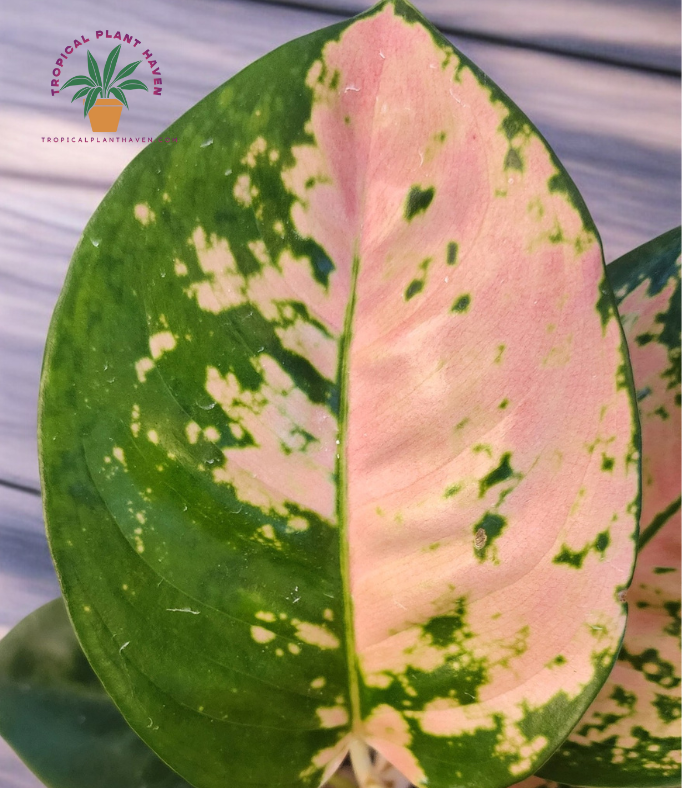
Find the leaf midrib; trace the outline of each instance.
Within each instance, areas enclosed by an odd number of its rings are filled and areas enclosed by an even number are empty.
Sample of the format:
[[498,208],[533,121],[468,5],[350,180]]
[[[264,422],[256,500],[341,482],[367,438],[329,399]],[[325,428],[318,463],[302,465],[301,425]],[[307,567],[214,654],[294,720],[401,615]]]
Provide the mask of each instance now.
[[[367,193],[365,180],[373,151],[373,141],[374,116],[377,110],[377,98],[379,94],[386,61],[383,59],[375,88],[373,122],[370,129],[370,138],[365,165],[361,171],[363,175],[363,184],[359,191],[360,201],[357,213],[359,225],[352,263],[349,301],[347,305],[340,344],[339,378],[340,392],[339,421],[339,448],[337,460],[337,509],[340,539],[340,565],[343,595],[345,639],[351,713],[350,728],[353,733],[361,724],[360,698],[351,578],[350,554],[348,526],[347,436],[349,401],[349,364],[353,321],[356,303],[358,277],[360,266],[360,253],[364,224],[365,204]],[[383,10],[383,6],[374,8],[362,16],[366,18]]]
[[347,305],[340,347],[339,375],[340,381],[339,448],[337,455],[337,483],[338,487],[337,508],[340,536],[340,561],[343,593],[345,638],[350,700],[352,729],[361,721],[360,700],[356,662],[356,650],[353,605],[350,584],[350,558],[347,509],[348,499],[347,467],[346,456],[348,416],[349,360],[352,332],[352,325],[356,301],[356,287],[360,261],[357,252],[353,258],[349,301]]

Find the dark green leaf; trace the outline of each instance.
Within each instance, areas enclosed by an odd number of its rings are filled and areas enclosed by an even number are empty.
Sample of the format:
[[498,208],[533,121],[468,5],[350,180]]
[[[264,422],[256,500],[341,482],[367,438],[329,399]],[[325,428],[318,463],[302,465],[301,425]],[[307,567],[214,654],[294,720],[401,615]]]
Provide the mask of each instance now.
[[131,90],[142,89],[147,91],[148,87],[140,80],[134,79],[130,79],[132,80],[127,80],[119,84],[118,87],[123,90]]
[[76,76],[68,80],[60,89],[60,91],[66,88],[78,85],[86,85],[91,87],[95,87],[95,82],[87,76],[79,75],[81,76]]
[[102,87],[102,81],[100,72],[99,67],[95,59],[88,49],[87,55],[87,59],[89,72],[92,79],[97,86]]
[[84,117],[86,117],[91,109],[94,105],[97,99],[101,94],[102,90],[100,87],[96,87],[90,89],[84,104]]
[[103,91],[106,93],[115,69],[121,48],[119,43],[111,52],[106,61],[103,76]]
[[72,629],[62,600],[58,599],[42,607],[27,617],[0,641],[0,733],[35,774],[50,788],[189,788],[189,784],[166,766],[129,727],[105,691],[85,658]]
[[140,60],[129,64],[121,69],[114,79],[111,84],[113,84],[126,77],[133,73],[137,67],[142,61]]
[[129,108],[124,92],[117,87],[110,87],[110,94],[122,102],[126,108]]
[[85,96],[88,94],[91,88],[87,86],[77,91],[73,96],[71,100],[71,103],[76,100]]

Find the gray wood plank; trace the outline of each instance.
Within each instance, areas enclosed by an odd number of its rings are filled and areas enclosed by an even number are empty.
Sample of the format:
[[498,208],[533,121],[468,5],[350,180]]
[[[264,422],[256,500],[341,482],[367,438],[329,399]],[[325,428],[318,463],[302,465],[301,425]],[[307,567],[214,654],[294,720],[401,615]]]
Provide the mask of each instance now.
[[[414,0],[414,5],[444,32],[471,36],[516,46],[521,45],[652,69],[662,69],[680,74],[681,56],[681,4],[673,0],[555,0],[548,2],[533,0],[479,0],[475,2],[455,2],[451,0]],[[352,15],[363,11],[370,5],[362,0],[286,0],[287,5]],[[276,5],[281,0],[268,0]]]
[[[60,590],[50,557],[44,532],[40,498],[0,486],[0,638],[24,617],[43,604],[59,596]],[[25,766],[4,741],[0,737],[0,787],[5,788],[38,788],[43,785]]]
[[18,757],[4,740],[0,737],[0,785],[4,788],[44,788],[44,784],[34,776]]
[[40,497],[0,486],[0,637],[36,608],[60,595],[60,590],[50,556],[45,535]]
[[74,246],[88,218],[100,200],[106,188],[68,187],[4,178],[0,198],[0,230],[5,240],[0,255],[0,387],[0,479],[38,488],[36,430],[37,397],[43,348],[51,314]]

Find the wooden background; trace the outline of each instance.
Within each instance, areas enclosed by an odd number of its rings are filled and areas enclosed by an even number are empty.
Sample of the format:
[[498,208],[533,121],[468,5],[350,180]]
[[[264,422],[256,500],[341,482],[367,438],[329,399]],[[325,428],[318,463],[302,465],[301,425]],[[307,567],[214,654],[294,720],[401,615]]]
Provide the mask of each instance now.
[[[49,85],[55,59],[76,36],[90,36],[97,60],[111,49],[112,42],[94,42],[93,30],[130,32],[153,52],[163,75],[162,96],[133,95],[118,134],[158,136],[170,122],[250,62],[283,43],[366,8],[364,0],[290,0],[284,3],[249,0],[120,0],[104,4],[86,0],[27,0],[4,7],[0,42],[0,178],[0,222],[4,241],[0,253],[0,637],[26,614],[60,593],[43,533],[36,445],[36,407],[42,352],[49,321],[73,249],[87,220],[122,169],[143,148],[142,142],[107,146],[42,142],[42,137],[92,136],[87,122],[65,95],[51,97]],[[578,185],[601,232],[608,261],[680,223],[680,4],[672,0],[416,0],[416,5],[503,88],[540,128]],[[36,788],[40,785],[4,743],[0,742],[0,788]],[[74,57],[64,77],[73,76],[85,60]],[[122,50],[122,64],[134,59]]]

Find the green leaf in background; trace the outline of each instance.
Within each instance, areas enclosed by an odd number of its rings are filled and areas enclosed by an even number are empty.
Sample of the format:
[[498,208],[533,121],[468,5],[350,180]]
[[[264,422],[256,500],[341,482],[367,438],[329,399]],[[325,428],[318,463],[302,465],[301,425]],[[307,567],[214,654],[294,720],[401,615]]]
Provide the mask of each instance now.
[[103,82],[102,84],[104,93],[107,93],[117,62],[122,45],[118,44],[111,52],[106,61],[103,76]]
[[90,221],[77,250],[50,330],[41,389],[40,444],[45,509],[51,549],[75,627],[88,658],[131,726],[166,761],[199,788],[255,785],[318,786],[348,752],[361,765],[370,746],[418,785],[502,788],[534,771],[568,734],[607,677],[621,640],[626,614],[619,596],[631,576],[638,509],[638,436],[628,363],[594,224],[565,170],[521,111],[407,3],[398,0],[284,46],[250,66],[189,111],[165,133],[178,143],[149,146],[128,167]]
[[113,84],[126,77],[133,73],[137,67],[142,61],[136,61],[138,62],[131,63],[124,67],[119,72],[110,84]]
[[633,580],[627,595],[629,620],[619,659],[602,690],[564,746],[541,770],[543,775],[575,785],[623,788],[680,786],[681,710],[681,271],[681,231],[678,227],[608,265],[609,280],[616,294],[629,347],[638,396],[643,448],[643,497],[639,551]]
[[87,116],[90,110],[94,105],[98,97],[101,96],[102,91],[101,87],[96,87],[90,89],[85,100],[84,105],[84,117],[88,117]]
[[87,86],[77,91],[73,96],[71,100],[71,103],[79,98],[86,96],[90,92],[91,88]]
[[123,103],[126,108],[130,108],[128,106],[127,100],[123,91],[116,87],[110,87],[110,94],[116,98]]
[[86,660],[75,636],[62,600],[58,599],[40,608],[22,621],[0,641],[0,733],[35,774],[50,788],[189,788],[188,784],[158,759],[130,728],[103,688]]
[[141,81],[136,79],[132,79],[119,83],[118,87],[122,90],[133,90],[142,89],[147,91],[148,87]]
[[102,86],[102,81],[100,71],[97,62],[89,50],[88,49],[87,54],[88,69],[91,77],[95,84],[101,88]]
[[80,75],[72,78],[67,81],[60,89],[60,91],[66,88],[78,85],[85,85],[90,87],[94,87],[96,86],[94,81],[88,77]]

